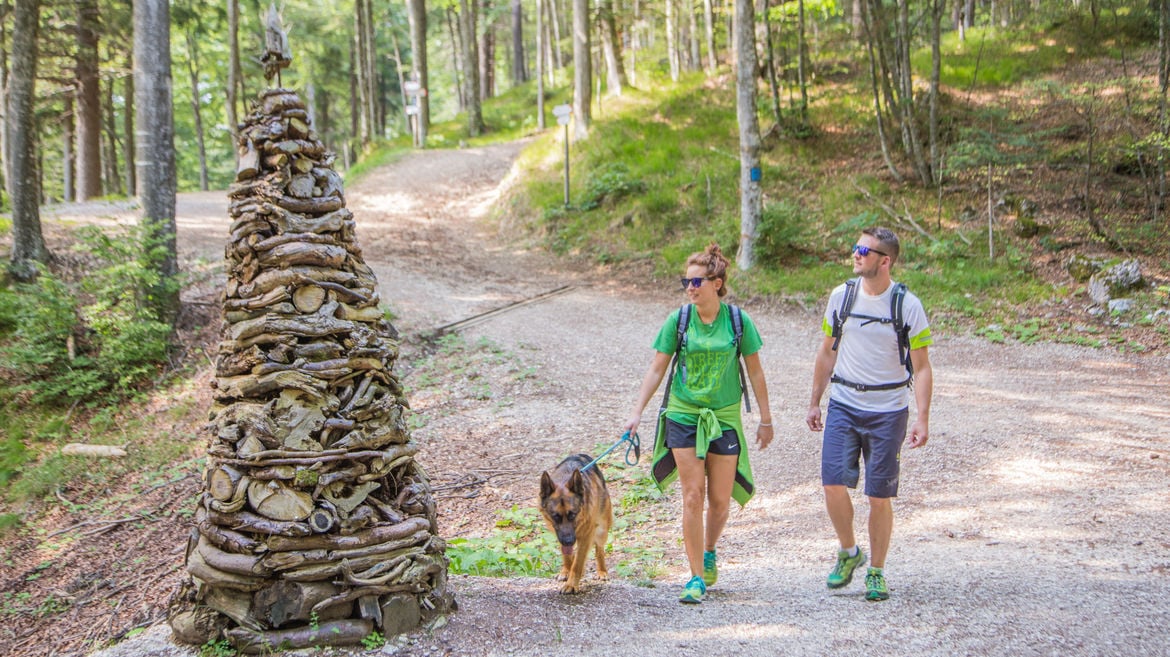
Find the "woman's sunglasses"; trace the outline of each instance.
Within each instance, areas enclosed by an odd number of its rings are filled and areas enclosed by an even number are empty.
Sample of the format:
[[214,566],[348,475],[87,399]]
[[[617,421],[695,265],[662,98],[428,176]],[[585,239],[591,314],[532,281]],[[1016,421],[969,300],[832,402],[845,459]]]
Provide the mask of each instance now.
[[711,279],[704,277],[695,277],[691,278],[683,277],[679,279],[683,290],[689,289],[691,287],[697,288],[701,287],[704,281]]

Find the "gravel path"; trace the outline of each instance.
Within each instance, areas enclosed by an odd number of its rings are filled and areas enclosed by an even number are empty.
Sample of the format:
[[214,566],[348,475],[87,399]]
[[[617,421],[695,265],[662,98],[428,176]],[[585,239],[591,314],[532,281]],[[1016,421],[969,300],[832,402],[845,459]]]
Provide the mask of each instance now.
[[[746,655],[1168,655],[1165,630],[1170,624],[1170,524],[1166,513],[1170,463],[1168,358],[1131,356],[1061,345],[997,345],[964,336],[938,335],[932,354],[936,380],[930,444],[904,453],[902,495],[895,504],[897,523],[887,570],[892,598],[881,604],[865,603],[860,581],[836,593],[823,587],[835,548],[819,485],[819,437],[803,425],[820,317],[795,308],[747,304],[762,334],[777,438],[768,450],[752,452],[758,495],[745,509],[733,509],[721,549],[720,581],[701,606],[677,603],[684,572],[681,547],[671,526],[664,575],[651,588],[616,579],[576,596],[561,596],[549,579],[452,577],[460,610],[441,628],[392,641],[380,652],[407,655],[603,655],[615,657]],[[652,336],[681,295],[640,276],[570,266],[497,238],[487,211],[520,148],[516,144],[459,151],[427,151],[376,172],[348,190],[349,206],[357,216],[359,241],[406,336],[573,284],[568,292],[496,315],[461,331],[470,339],[489,338],[532,367],[540,384],[508,400],[464,400],[439,410],[421,398],[414,408],[430,418],[416,436],[424,448],[419,458],[438,478],[473,459],[506,464],[531,475],[491,484],[459,514],[472,522],[449,530],[462,535],[490,531],[496,510],[535,502],[538,476],[566,454],[613,441],[649,359]],[[226,220],[182,214],[180,241],[191,255],[221,253]],[[166,642],[169,630],[163,625],[98,655],[192,655]],[[666,501],[677,526],[678,487]],[[196,194],[193,209],[216,199]],[[856,494],[861,529],[866,504]],[[647,411],[643,434],[652,434]]]

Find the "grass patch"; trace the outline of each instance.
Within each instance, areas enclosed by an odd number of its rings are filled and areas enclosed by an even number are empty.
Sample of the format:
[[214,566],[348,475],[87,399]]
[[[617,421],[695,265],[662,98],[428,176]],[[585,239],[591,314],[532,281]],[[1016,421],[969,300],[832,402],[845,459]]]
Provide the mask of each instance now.
[[400,160],[410,153],[411,149],[409,143],[401,140],[391,141],[381,141],[375,142],[367,146],[360,158],[344,173],[345,185],[351,185],[357,182],[374,169],[391,164]]

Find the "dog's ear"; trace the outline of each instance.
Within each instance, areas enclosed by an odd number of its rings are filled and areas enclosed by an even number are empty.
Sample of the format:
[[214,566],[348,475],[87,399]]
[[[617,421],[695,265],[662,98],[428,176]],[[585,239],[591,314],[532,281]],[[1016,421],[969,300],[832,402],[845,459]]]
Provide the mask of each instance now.
[[580,470],[574,470],[566,485],[569,491],[574,494],[580,496],[584,496],[585,489],[584,480]]
[[543,501],[552,495],[555,491],[555,485],[552,479],[547,472],[543,472],[541,480],[541,484],[540,499]]

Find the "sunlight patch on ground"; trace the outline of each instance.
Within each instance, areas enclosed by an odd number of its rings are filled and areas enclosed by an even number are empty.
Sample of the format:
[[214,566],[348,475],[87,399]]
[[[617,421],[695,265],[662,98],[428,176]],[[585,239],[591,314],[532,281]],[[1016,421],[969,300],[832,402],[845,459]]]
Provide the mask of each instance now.
[[1000,463],[991,473],[1004,484],[1027,487],[1045,487],[1059,486],[1071,488],[1078,486],[1078,481],[1085,477],[1099,474],[1100,468],[1090,466],[1082,462],[1070,461],[1046,461],[1030,458],[1019,458]]
[[423,204],[418,196],[410,193],[398,192],[381,193],[367,192],[355,197],[353,205],[355,210],[365,210],[398,214],[413,214],[419,211]]
[[749,637],[753,640],[785,638],[801,636],[803,632],[794,626],[790,625],[771,624],[767,625],[753,623],[749,624],[739,624],[719,625],[703,628],[688,628],[684,630],[659,632],[654,634],[662,641],[681,642],[693,642],[699,640],[709,640],[716,641],[723,645],[727,643],[728,637]]

